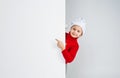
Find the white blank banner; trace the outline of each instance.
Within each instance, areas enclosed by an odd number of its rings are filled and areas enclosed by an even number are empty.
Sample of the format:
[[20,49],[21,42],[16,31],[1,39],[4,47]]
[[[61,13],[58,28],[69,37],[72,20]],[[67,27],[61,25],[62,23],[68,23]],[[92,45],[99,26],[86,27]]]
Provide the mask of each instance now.
[[63,0],[1,0],[0,3],[0,78],[65,78],[65,65],[64,60],[61,54],[59,49],[57,48],[55,38],[60,38],[63,42],[64,40],[65,25],[65,1]]

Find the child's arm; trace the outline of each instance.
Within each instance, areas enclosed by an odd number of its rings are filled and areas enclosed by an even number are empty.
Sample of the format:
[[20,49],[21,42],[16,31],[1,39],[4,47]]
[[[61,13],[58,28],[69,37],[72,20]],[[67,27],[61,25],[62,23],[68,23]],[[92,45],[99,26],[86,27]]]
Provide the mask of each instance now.
[[72,48],[71,49],[70,51],[69,51],[65,49],[62,51],[62,53],[66,61],[66,63],[69,63],[73,61],[75,57],[78,50],[78,46],[77,45]]
[[63,41],[61,41],[57,39],[56,38],[57,44],[57,45],[61,50],[64,58],[67,64],[68,63],[69,63],[73,61],[75,57],[78,50],[79,46],[77,45],[71,48],[69,51],[65,48],[63,43],[61,42]]

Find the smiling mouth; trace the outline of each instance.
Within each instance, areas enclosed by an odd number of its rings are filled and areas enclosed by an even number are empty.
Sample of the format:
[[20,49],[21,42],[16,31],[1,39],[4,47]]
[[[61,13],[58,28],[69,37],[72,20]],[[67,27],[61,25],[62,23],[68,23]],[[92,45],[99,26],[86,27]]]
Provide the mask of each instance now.
[[72,35],[76,36],[73,32]]

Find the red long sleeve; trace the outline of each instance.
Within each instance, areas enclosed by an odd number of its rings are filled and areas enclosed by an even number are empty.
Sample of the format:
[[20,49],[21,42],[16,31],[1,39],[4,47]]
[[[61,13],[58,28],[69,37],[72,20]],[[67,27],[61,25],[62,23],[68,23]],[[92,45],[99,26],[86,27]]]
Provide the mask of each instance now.
[[63,56],[66,62],[66,64],[72,62],[74,59],[78,50],[79,46],[77,42],[77,39],[72,37],[71,37],[69,33],[66,33],[66,46],[65,50],[62,51]]

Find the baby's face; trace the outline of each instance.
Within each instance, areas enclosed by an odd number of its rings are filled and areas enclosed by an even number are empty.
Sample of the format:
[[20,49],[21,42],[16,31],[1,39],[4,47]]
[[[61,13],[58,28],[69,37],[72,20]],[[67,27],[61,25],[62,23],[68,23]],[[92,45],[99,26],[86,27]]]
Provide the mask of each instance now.
[[81,27],[77,25],[75,25],[71,27],[70,31],[70,35],[74,38],[80,38],[78,37],[82,36],[82,34],[83,32]]

